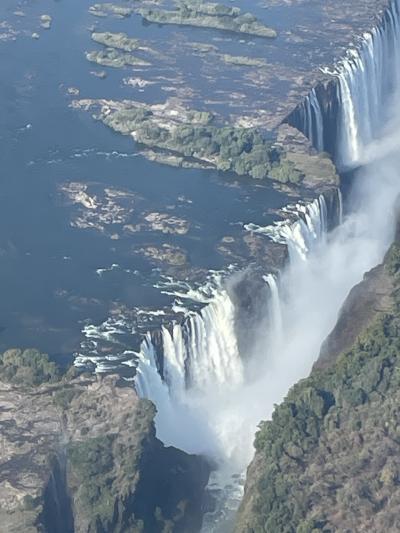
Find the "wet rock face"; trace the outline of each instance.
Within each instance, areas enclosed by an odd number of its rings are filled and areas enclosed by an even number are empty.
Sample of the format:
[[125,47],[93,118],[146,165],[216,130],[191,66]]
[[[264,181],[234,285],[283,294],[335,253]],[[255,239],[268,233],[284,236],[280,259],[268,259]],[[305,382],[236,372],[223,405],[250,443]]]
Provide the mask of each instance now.
[[315,364],[315,368],[323,368],[332,365],[340,354],[351,347],[361,332],[372,322],[375,317],[377,312],[383,312],[389,308],[391,304],[391,300],[390,295],[393,290],[393,286],[391,278],[382,264],[365,275],[364,280],[353,288],[341,310],[339,317],[334,329],[329,335],[322,346],[318,360]]
[[268,311],[269,289],[267,284],[262,277],[262,273],[253,269],[249,269],[236,283],[234,279],[230,291],[230,295],[235,305],[235,330],[238,343],[239,353],[245,358],[250,358],[252,349],[259,332],[260,324],[268,318]]
[[197,531],[201,528],[204,488],[208,482],[209,466],[204,459],[170,448],[166,448],[155,436],[154,421],[155,407],[148,401],[139,399],[132,388],[118,385],[116,375],[101,379],[82,377],[31,387],[23,387],[0,382],[0,422],[2,430],[2,441],[0,449],[0,523],[6,532],[35,532],[44,531],[60,533],[118,531],[165,531]]
[[399,334],[400,330],[399,299],[400,277],[400,249],[398,237],[386,255],[383,264],[369,272],[361,283],[352,290],[346,301],[336,326],[326,342],[319,361],[310,376],[295,385],[281,404],[275,408],[272,419],[261,423],[255,441],[256,454],[248,470],[244,497],[237,519],[235,532],[240,533],[299,531],[398,531],[400,527],[399,516],[400,488],[399,481],[399,378],[398,369],[400,353]]

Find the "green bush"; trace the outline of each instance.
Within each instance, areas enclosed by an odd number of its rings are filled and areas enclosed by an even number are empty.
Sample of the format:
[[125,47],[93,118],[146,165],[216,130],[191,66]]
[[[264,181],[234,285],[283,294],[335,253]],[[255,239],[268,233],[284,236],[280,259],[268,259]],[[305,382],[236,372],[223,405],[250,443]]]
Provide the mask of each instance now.
[[54,401],[57,405],[63,409],[67,409],[73,399],[74,398],[81,393],[81,392],[77,390],[74,388],[69,388],[65,387],[58,391],[54,394]]
[[93,517],[98,515],[103,522],[111,521],[113,513],[114,498],[112,494],[112,485],[114,478],[113,470],[114,462],[112,447],[114,438],[112,435],[100,436],[102,437],[91,438],[81,442],[76,442],[69,445],[68,452],[68,458],[72,466],[74,474],[79,479],[80,485],[80,497],[84,506],[89,510],[89,514]]
[[9,349],[0,356],[0,379],[11,383],[30,386],[36,386],[45,383],[54,383],[61,379],[62,373],[57,365],[49,359],[48,355],[42,353],[35,349]]
[[[337,505],[340,510],[354,516],[358,513],[371,516],[389,500],[393,486],[399,483],[400,466],[397,462],[398,449],[393,447],[393,458],[389,456],[387,448],[379,448],[383,433],[390,435],[393,443],[400,443],[400,416],[398,410],[398,393],[400,385],[400,315],[394,306],[394,311],[386,314],[378,313],[375,321],[357,340],[351,349],[341,355],[331,367],[313,371],[310,377],[299,382],[290,390],[285,400],[274,409],[272,420],[260,423],[254,442],[258,458],[257,481],[252,493],[252,511],[248,531],[268,533],[330,531],[337,530],[325,520],[331,506]],[[385,262],[387,270],[395,277],[395,299],[397,299],[397,275],[400,265],[400,246],[394,245],[388,253]],[[374,438],[374,455],[382,458],[372,470],[370,448],[362,448],[363,439]],[[339,452],[348,438],[351,455]],[[342,488],[341,471],[348,482]],[[358,447],[353,444],[353,438],[359,443]],[[319,504],[317,516],[314,509]]]

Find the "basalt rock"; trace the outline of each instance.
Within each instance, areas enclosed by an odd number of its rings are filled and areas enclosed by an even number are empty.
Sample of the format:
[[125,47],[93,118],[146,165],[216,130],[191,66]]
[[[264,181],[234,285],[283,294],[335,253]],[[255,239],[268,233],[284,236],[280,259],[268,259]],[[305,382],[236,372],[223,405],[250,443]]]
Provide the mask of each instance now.
[[208,481],[209,467],[205,460],[165,446],[156,438],[154,423],[155,408],[149,401],[139,399],[131,386],[121,386],[116,376],[61,378],[51,376],[51,380],[35,386],[29,386],[6,382],[4,375],[0,384],[0,420],[1,430],[0,465],[0,530],[9,533],[47,533],[156,532],[166,531],[191,533],[200,530],[203,510],[204,488]]
[[400,281],[400,249],[398,235],[383,263],[367,274],[362,282],[352,290],[344,305],[336,326],[325,343],[320,358],[309,377],[296,384],[281,404],[275,408],[271,421],[261,423],[255,442],[256,454],[248,470],[244,498],[240,508],[235,529],[236,533],[338,531],[398,531],[400,527],[399,517],[400,501],[399,387],[400,331],[399,295]]

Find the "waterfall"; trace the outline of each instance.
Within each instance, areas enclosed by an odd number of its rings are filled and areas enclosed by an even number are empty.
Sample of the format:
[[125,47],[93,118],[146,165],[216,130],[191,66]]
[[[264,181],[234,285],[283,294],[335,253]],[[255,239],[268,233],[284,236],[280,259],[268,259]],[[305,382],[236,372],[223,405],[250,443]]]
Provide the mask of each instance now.
[[235,310],[231,299],[226,289],[220,288],[215,293],[213,299],[198,313],[191,313],[182,324],[175,323],[170,332],[166,327],[162,327],[161,334],[162,341],[163,373],[162,380],[156,360],[157,349],[153,344],[149,333],[142,342],[139,358],[138,375],[136,382],[139,395],[154,400],[153,388],[155,384],[157,396],[168,391],[171,397],[184,402],[185,389],[189,388],[197,393],[205,393],[212,387],[216,387],[228,383],[233,387],[243,382],[243,367],[239,352],[234,328]]
[[191,387],[205,392],[209,386],[218,386],[223,383],[229,383],[233,386],[242,382],[243,372],[234,329],[234,306],[231,299],[226,290],[220,290],[215,296],[211,303],[202,309],[200,315],[194,314],[185,325],[186,333],[188,340],[188,356],[189,380]]
[[[388,118],[385,113],[400,79],[400,0],[392,0],[380,23],[370,31],[366,32],[350,47],[345,56],[336,63],[334,67],[320,69],[323,73],[337,80],[336,95],[329,94],[329,84],[317,91],[313,88],[293,114],[287,120],[298,128],[307,136],[314,147],[320,151],[324,150],[333,152],[337,166],[341,169],[354,167],[362,160],[365,146],[380,137],[382,127]],[[334,117],[329,116],[331,112],[326,103],[331,101],[333,95],[337,101],[337,109]]]
[[386,120],[385,113],[387,106],[399,79],[400,65],[399,50],[400,46],[399,5],[398,0],[394,0],[384,14],[382,22],[371,31],[364,34],[357,47],[350,49],[344,59],[338,62],[330,74],[338,78],[337,95],[339,106],[339,113],[337,125],[337,137],[336,158],[339,168],[347,168],[357,165],[363,157],[364,147],[380,136],[382,127]]
[[303,129],[305,134],[308,138],[313,146],[319,151],[324,151],[323,124],[323,114],[315,88],[313,88],[301,104],[301,112],[303,116]]
[[[206,303],[200,312],[190,312],[182,323],[174,323],[171,328],[161,327],[161,346],[155,346],[149,333],[144,337],[138,357],[138,364],[135,382],[139,395],[152,400],[157,405],[169,405],[175,401],[181,404],[188,403],[187,391],[200,395],[206,395],[213,389],[220,387],[233,389],[244,382],[243,360],[239,352],[235,326],[235,307],[228,292],[224,287],[220,278],[215,278],[213,290],[208,285],[199,298],[194,290],[189,290],[185,297]],[[272,226],[261,227],[251,224],[246,225],[247,230],[265,234],[273,240],[287,245],[291,261],[306,261],[307,255],[319,243],[324,242],[328,224],[328,212],[324,196],[322,195],[307,204],[302,202],[284,207],[283,212],[291,217]],[[267,274],[264,278],[270,289],[269,309],[272,337],[281,338],[283,329],[278,285],[274,276]],[[163,361],[162,372],[158,363],[158,350]],[[175,292],[181,298],[185,296],[182,292]],[[207,299],[203,294],[208,294]]]
[[251,232],[267,235],[272,241],[287,245],[291,262],[300,259],[305,261],[309,252],[319,243],[325,239],[328,223],[328,212],[324,196],[321,195],[313,201],[308,203],[301,202],[285,207],[282,212],[291,216],[292,218],[277,222],[272,225],[265,226],[261,226],[251,223],[244,225],[245,229]]
[[[215,275],[211,283],[197,291],[187,286],[185,290],[173,290],[167,286],[163,291],[176,296],[175,306],[182,308],[182,300],[186,298],[190,310],[190,301],[202,304],[201,311],[187,311],[183,320],[161,328],[161,334],[155,342],[149,332],[143,340],[137,358],[137,370],[135,384],[139,395],[153,401],[157,407],[157,433],[164,443],[182,447],[189,452],[206,452],[211,442],[214,456],[225,457],[242,456],[243,452],[232,432],[236,426],[233,420],[231,426],[226,422],[233,416],[231,406],[233,399],[248,386],[248,380],[257,379],[257,362],[265,347],[259,345],[259,338],[249,335],[247,345],[241,348],[245,353],[239,351],[236,320],[237,310],[232,299],[235,285],[229,290],[221,277]],[[291,264],[305,263],[309,253],[325,242],[328,225],[328,211],[325,199],[323,195],[308,203],[302,202],[287,206],[282,210],[286,219],[272,226],[263,228],[252,224],[247,225],[247,230],[265,234],[273,240],[288,245]],[[273,346],[278,346],[284,338],[284,323],[280,290],[276,277],[267,273],[262,277],[270,290],[265,293],[268,300],[265,309],[268,316],[262,318],[263,325],[254,324],[254,328],[263,327],[265,336],[262,342],[269,344],[265,353],[273,352]]]
[[[203,306],[198,313],[188,312],[185,319],[161,330],[161,345],[155,345],[149,333],[143,341],[137,359],[136,387],[140,395],[151,399],[157,405],[157,433],[165,442],[195,453],[205,453],[209,450],[220,466],[229,464],[227,486],[236,485],[232,473],[242,473],[253,453],[252,442],[255,429],[260,420],[271,417],[274,404],[282,400],[291,385],[308,374],[318,354],[322,342],[336,322],[338,312],[350,289],[361,280],[364,273],[380,262],[392,238],[394,225],[391,214],[400,189],[397,161],[388,161],[384,168],[373,166],[361,176],[352,192],[355,209],[343,218],[342,194],[338,191],[335,218],[340,224],[327,240],[328,222],[332,218],[323,195],[310,202],[298,202],[283,209],[284,220],[265,227],[250,223],[245,226],[246,230],[266,236],[276,242],[287,245],[290,260],[278,279],[266,272],[263,279],[269,288],[268,313],[270,320],[258,324],[254,335],[258,341],[257,351],[244,347],[255,360],[256,373],[247,373],[247,353],[240,353],[235,330],[235,305],[224,283],[216,284],[213,291],[202,302]],[[397,80],[400,63],[399,11],[397,0],[385,14],[381,25],[365,35],[329,73],[337,80],[336,160],[343,169],[361,160],[368,142],[381,135],[384,121],[381,112]],[[325,110],[320,92],[313,89],[302,106],[303,130],[317,149],[325,148],[324,116]]]
[[137,354],[138,360],[138,364],[135,377],[135,385],[139,396],[152,400],[157,405],[164,405],[169,403],[169,395],[168,388],[162,380],[161,376],[158,370],[156,350],[152,342],[151,335],[147,333],[142,343],[140,353]]
[[263,277],[270,289],[269,314],[271,319],[271,323],[270,327],[272,334],[272,340],[273,338],[277,345],[282,340],[283,332],[283,324],[281,304],[281,300],[279,292],[278,284],[276,279],[271,273]]

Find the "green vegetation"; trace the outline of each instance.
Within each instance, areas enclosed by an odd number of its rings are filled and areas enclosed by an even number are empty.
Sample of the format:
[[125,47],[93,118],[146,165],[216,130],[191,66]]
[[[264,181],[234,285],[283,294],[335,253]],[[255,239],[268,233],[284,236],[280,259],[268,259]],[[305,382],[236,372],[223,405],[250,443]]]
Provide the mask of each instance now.
[[230,31],[239,33],[268,38],[277,38],[276,31],[266,26],[250,13],[242,13],[240,9],[236,7],[229,7],[222,4],[205,2],[193,0],[182,0],[177,3],[177,9],[172,11],[164,10],[152,10],[142,9],[138,11],[146,21],[164,24],[171,24],[210,28]]
[[196,52],[204,54],[218,51],[218,47],[214,45],[198,42],[192,42],[187,44],[189,47]]
[[54,395],[54,401],[57,406],[63,409],[67,409],[74,398],[81,394],[82,392],[73,387],[69,388],[65,387],[57,391]]
[[184,123],[173,121],[168,122],[168,118],[156,116],[149,108],[125,105],[114,112],[100,116],[104,123],[116,131],[125,134],[132,134],[137,142],[159,150],[164,150],[176,155],[184,156],[187,162],[198,160],[208,164],[212,164],[216,169],[223,171],[230,171],[240,175],[248,175],[257,179],[263,179],[269,177],[287,183],[299,183],[303,177],[285,157],[282,151],[269,142],[254,128],[247,128],[227,126],[220,127],[213,124],[213,116],[209,113],[204,113],[193,111],[188,112]]
[[112,48],[116,48],[122,50],[126,52],[131,52],[138,49],[140,45],[139,39],[130,38],[124,33],[98,32],[93,32],[91,35],[92,40],[107,47]]
[[294,386],[282,404],[276,407],[271,420],[261,424],[255,440],[257,470],[249,474],[256,481],[246,496],[239,515],[238,532],[305,533],[319,531],[399,531],[400,523],[396,506],[400,499],[400,355],[400,299],[398,293],[400,285],[400,245],[394,244],[385,258],[385,269],[393,276],[396,287],[393,297],[393,311],[389,313],[378,313],[374,323],[357,340],[351,350],[342,354],[329,369],[315,370],[311,375]]
[[87,60],[102,66],[106,66],[116,68],[120,68],[128,66],[148,66],[149,63],[132,55],[132,54],[121,52],[113,48],[107,48],[103,50],[87,52],[86,55]]
[[110,525],[112,519],[115,500],[111,492],[111,488],[113,480],[112,474],[114,463],[112,447],[114,436],[106,435],[71,444],[69,450],[68,457],[75,473],[79,478],[81,486],[80,495],[83,505],[88,506],[93,509],[103,523]]
[[62,378],[62,373],[56,363],[50,361],[48,355],[42,353],[35,349],[28,349],[24,350],[18,349],[9,349],[0,356],[0,380],[18,385],[37,386],[43,383],[53,383],[58,381]]
[[224,63],[237,66],[260,67],[265,67],[266,65],[265,60],[256,58],[252,58],[245,56],[234,56],[227,54],[221,54],[220,57]]
[[109,15],[119,18],[123,18],[128,17],[133,13],[133,9],[128,7],[124,7],[111,3],[98,3],[93,5],[89,9],[89,13],[95,16],[100,17],[106,17]]
[[[139,462],[143,452],[143,447],[153,430],[154,406],[146,400],[141,400],[132,416],[133,424],[129,440],[120,439],[118,434],[110,434],[89,438],[71,443],[68,448],[68,456],[76,482],[78,492],[77,499],[84,514],[90,522],[90,531],[117,531],[128,531],[139,532],[143,531],[143,523],[132,515],[126,515],[121,511],[127,503],[124,499],[135,492],[135,486],[138,480]],[[121,508],[116,514],[116,507],[120,501]],[[130,425],[131,420],[125,422]]]

